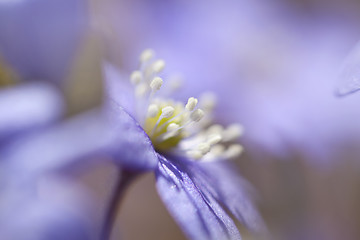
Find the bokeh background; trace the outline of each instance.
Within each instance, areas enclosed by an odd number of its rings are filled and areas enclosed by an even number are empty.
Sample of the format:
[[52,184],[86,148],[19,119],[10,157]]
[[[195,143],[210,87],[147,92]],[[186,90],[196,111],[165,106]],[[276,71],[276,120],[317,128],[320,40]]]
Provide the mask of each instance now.
[[[179,99],[196,96],[205,91],[213,91],[219,96],[215,119],[221,123],[239,122],[245,126],[245,133],[241,141],[246,151],[236,162],[242,175],[255,187],[257,203],[273,239],[310,240],[360,239],[360,93],[340,98],[333,94],[341,82],[340,73],[346,58],[360,39],[360,2],[355,0],[276,0],[268,1],[252,0],[200,1],[130,0],[46,0],[12,1],[0,0],[0,80],[1,92],[40,83],[51,87],[64,102],[54,125],[101,105],[103,82],[101,63],[109,60],[127,76],[137,67],[137,57],[143,49],[150,47],[156,50],[158,56],[166,60],[165,77],[180,73],[185,84],[174,96]],[[164,207],[156,192],[153,175],[149,173],[143,176],[130,186],[122,203],[113,232],[113,239],[184,239],[183,235]],[[92,197],[89,218],[95,236],[101,225],[102,218],[117,175],[116,169],[110,162],[92,164],[70,172],[65,176],[80,185]],[[258,238],[239,225],[244,239]],[[16,108],[17,100],[10,106],[0,105],[0,109]]]

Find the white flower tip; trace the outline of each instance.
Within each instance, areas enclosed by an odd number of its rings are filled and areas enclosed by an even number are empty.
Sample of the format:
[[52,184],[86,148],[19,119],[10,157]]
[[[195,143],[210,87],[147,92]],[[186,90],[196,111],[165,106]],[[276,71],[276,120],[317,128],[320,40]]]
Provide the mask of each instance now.
[[230,145],[227,150],[226,150],[224,154],[227,159],[233,159],[239,156],[240,156],[243,151],[243,147],[239,144],[232,144],[234,145]]
[[201,151],[197,150],[190,150],[192,151],[188,151],[186,152],[187,156],[193,159],[198,160],[202,158],[203,157],[203,153],[202,155]]
[[153,118],[157,116],[159,112],[159,107],[155,104],[151,104],[148,108],[148,117]]
[[159,77],[155,77],[151,82],[150,84],[150,88],[154,91],[156,91],[160,89],[163,83],[163,80]]
[[198,122],[203,118],[204,114],[203,110],[199,109],[197,109],[190,114],[190,119],[195,122]]
[[211,147],[211,153],[217,157],[222,155],[225,150],[225,147],[224,146],[220,144],[217,144]]
[[214,145],[220,142],[222,139],[221,135],[217,134],[212,134],[208,137],[207,142],[209,145]]
[[167,131],[171,132],[177,130],[180,126],[178,124],[174,123],[170,123],[167,127]]
[[176,77],[178,78],[174,78],[169,81],[170,87],[172,91],[175,91],[179,89],[179,87],[180,89],[183,83],[180,77]]
[[211,147],[208,143],[200,143],[198,146],[198,150],[204,155],[208,153],[210,151]]
[[222,126],[219,124],[214,124],[210,126],[207,130],[208,133],[211,134],[220,134],[222,133],[224,129],[223,126]]
[[143,84],[138,84],[135,89],[135,94],[137,98],[139,98],[145,96],[145,94],[146,94],[148,90],[148,86],[147,85],[142,83]]
[[244,130],[243,126],[239,124],[232,124],[225,129],[222,134],[223,136],[224,141],[233,141],[240,137],[243,134]]
[[130,77],[130,79],[131,83],[135,85],[141,82],[142,78],[142,75],[140,71],[133,71]]
[[154,50],[150,49],[146,49],[141,53],[140,58],[140,62],[143,63],[148,61],[152,59],[153,58],[155,54]]
[[157,60],[154,62],[152,67],[154,72],[156,73],[160,73],[165,67],[165,61],[161,59]]
[[185,107],[187,109],[185,110],[192,111],[195,109],[195,108],[198,102],[198,100],[196,98],[192,97],[191,96],[188,100],[188,101]]
[[163,108],[162,107],[162,112],[161,114],[162,118],[168,118],[172,116],[175,110],[172,106],[167,106]]
[[212,111],[216,105],[217,101],[217,98],[215,94],[211,92],[207,92],[203,94],[202,95],[200,101],[203,108],[208,111]]

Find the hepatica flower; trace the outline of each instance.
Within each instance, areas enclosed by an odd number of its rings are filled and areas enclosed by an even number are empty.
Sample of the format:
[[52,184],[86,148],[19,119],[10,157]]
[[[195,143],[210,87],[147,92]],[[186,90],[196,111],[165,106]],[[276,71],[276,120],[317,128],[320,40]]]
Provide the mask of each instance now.
[[[119,79],[120,77],[112,65],[106,65],[105,70],[110,92],[109,100],[119,108],[127,112],[134,123],[138,128],[129,129],[123,138],[131,137],[131,130],[145,132],[142,139],[138,139],[139,142],[150,142],[153,148],[141,149],[144,151],[155,152],[158,161],[155,167],[156,183],[159,194],[167,208],[189,239],[241,239],[240,235],[228,211],[248,228],[254,231],[262,231],[264,227],[261,219],[249,197],[247,183],[233,170],[230,162],[226,160],[238,157],[243,150],[242,146],[234,142],[243,133],[242,125],[235,124],[225,127],[212,123],[212,110],[215,104],[215,97],[210,94],[205,94],[199,99],[191,97],[184,103],[173,100],[169,96],[178,86],[178,82],[174,80],[169,81],[166,87],[166,81],[159,77],[166,64],[162,59],[156,59],[153,50],[147,49],[140,56],[140,68],[131,74],[130,80],[132,84],[131,88]],[[134,151],[130,148],[122,150],[127,157],[127,151]],[[131,152],[132,156],[141,153]],[[131,165],[128,161],[125,165]]]

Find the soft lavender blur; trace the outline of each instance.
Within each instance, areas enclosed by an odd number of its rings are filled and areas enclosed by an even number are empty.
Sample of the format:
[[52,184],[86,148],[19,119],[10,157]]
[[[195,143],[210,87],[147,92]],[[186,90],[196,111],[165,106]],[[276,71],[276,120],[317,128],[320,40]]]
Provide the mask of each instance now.
[[[127,75],[136,68],[138,54],[145,48],[154,48],[158,56],[166,60],[167,66],[164,78],[179,73],[184,77],[184,88],[174,95],[182,100],[211,89],[218,95],[217,121],[222,123],[239,122],[245,126],[245,134],[242,139],[246,153],[237,161],[240,171],[257,189],[260,209],[274,239],[305,240],[360,239],[359,189],[360,153],[360,93],[338,99],[334,94],[344,59],[360,38],[360,5],[357,1],[293,0],[253,1],[249,0],[201,1],[192,2],[156,0],[56,1],[35,0],[27,1],[0,1],[0,88],[0,150],[12,145],[13,151],[26,154],[29,149],[16,148],[25,138],[30,143],[32,134],[57,131],[75,120],[70,115],[99,105],[101,86],[100,62],[102,56],[117,66]],[[116,175],[116,168],[107,161],[90,163],[83,167],[80,162],[66,170],[52,171],[44,176],[24,178],[35,182],[34,190],[18,195],[27,186],[14,180],[11,173],[1,174],[0,197],[7,196],[0,204],[0,215],[8,217],[12,214],[28,216],[29,222],[49,223],[49,226],[36,224],[40,232],[58,226],[58,231],[67,231],[74,234],[66,238],[97,239],[103,215]],[[185,239],[165,209],[155,191],[153,176],[145,175],[130,188],[124,200],[113,233],[113,239]],[[15,228],[29,230],[27,219],[10,218],[6,231]],[[69,197],[59,202],[45,196],[59,196],[69,184],[77,187],[75,192],[67,192]],[[56,187],[41,188],[49,175]],[[241,228],[243,239],[256,239],[249,233]],[[81,142],[70,149],[82,149]],[[21,213],[7,213],[14,208]],[[25,209],[17,208],[16,202]]]

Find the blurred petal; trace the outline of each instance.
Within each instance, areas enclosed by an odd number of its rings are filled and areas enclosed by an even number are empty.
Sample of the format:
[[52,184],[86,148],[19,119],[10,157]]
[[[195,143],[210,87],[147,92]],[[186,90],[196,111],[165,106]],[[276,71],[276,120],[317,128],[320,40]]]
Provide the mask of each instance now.
[[187,165],[189,174],[195,183],[203,189],[206,189],[236,217],[241,222],[249,229],[255,232],[265,232],[266,228],[260,215],[252,203],[251,198],[250,186],[245,180],[241,178],[237,172],[232,169],[235,167],[227,162],[199,162]]
[[357,91],[360,90],[360,42],[359,42],[350,53],[345,62],[342,70],[340,73],[338,81],[339,81],[339,85],[337,90],[337,94],[341,96],[343,96]]
[[123,108],[112,101],[113,102],[108,103],[110,107],[110,119],[112,128],[111,130],[115,136],[113,144],[113,150],[116,154],[116,159],[119,164],[124,167],[129,169],[138,170],[148,170],[156,168],[158,161],[157,155],[148,136],[137,122],[137,121],[130,116]]
[[159,155],[159,167],[156,173],[157,187],[159,193],[163,201],[168,209],[185,233],[189,238],[198,240],[205,239],[241,239],[240,235],[233,221],[219,205],[212,195],[208,193],[206,189],[200,189],[192,180],[189,176],[175,165],[170,162],[163,157]]
[[109,112],[102,114],[96,111],[82,114],[52,128],[18,139],[1,152],[5,159],[17,169],[25,169],[29,172],[39,172],[68,166],[75,163],[79,160],[107,155],[113,157],[115,161],[124,167],[135,170],[147,170],[155,168],[157,161],[157,157],[149,139],[145,133],[141,128],[122,108],[110,103],[109,106]]
[[14,185],[7,189],[2,188],[0,206],[0,238],[6,240],[64,240],[83,240],[90,239],[90,233],[91,229],[87,221],[88,205],[89,199],[82,195],[82,188],[74,188],[74,184],[70,182],[65,185],[59,182],[55,183],[52,181],[45,183],[49,186],[37,189],[37,192],[32,192],[30,189],[34,190],[33,185],[37,182],[33,180],[26,183]]
[[0,141],[12,135],[32,128],[41,126],[54,120],[61,114],[63,105],[59,93],[53,88],[47,84],[33,83],[35,84],[24,84],[24,85],[0,90]]
[[82,0],[26,0],[28,1],[6,2],[0,2],[0,53],[6,62],[10,64],[22,77],[22,79],[45,79],[53,81],[59,81],[63,80],[67,73],[68,69],[82,37],[87,26],[88,11],[86,1]]
[[104,77],[105,79],[107,96],[115,102],[122,106],[126,111],[132,115],[134,115],[135,105],[134,90],[130,84],[130,76],[125,76],[120,73],[114,66],[108,63],[105,63],[103,68],[104,72]]

